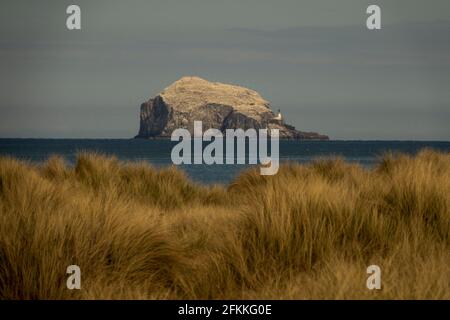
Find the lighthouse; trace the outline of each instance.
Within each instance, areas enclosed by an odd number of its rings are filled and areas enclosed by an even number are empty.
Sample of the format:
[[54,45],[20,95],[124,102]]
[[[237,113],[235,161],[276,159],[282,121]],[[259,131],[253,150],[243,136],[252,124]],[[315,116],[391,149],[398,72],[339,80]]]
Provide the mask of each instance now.
[[278,110],[277,116],[274,117],[274,121],[275,120],[279,122],[282,123],[283,119],[280,109],[278,109]]

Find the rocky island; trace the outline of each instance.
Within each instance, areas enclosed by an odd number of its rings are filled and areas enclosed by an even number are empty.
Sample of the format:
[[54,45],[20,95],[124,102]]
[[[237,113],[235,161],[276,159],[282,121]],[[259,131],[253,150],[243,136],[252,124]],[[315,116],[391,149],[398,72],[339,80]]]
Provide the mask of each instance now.
[[304,132],[296,130],[293,126],[284,123],[283,118],[279,111],[277,115],[271,110],[269,102],[262,98],[260,94],[253,90],[238,86],[216,82],[211,82],[198,77],[183,77],[172,84],[156,96],[143,103],[140,110],[140,125],[139,134],[134,138],[145,138],[170,137],[173,130],[180,128],[186,128],[193,134],[193,121],[202,121],[205,129],[216,128],[223,132],[227,129],[278,129],[280,138],[291,139],[328,140],[328,136],[312,132]]

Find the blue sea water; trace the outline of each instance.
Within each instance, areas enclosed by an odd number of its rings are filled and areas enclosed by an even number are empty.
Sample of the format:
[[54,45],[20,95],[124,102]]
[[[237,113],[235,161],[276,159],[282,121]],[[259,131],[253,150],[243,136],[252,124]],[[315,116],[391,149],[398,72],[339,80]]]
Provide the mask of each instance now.
[[[166,140],[114,139],[0,139],[0,155],[7,155],[34,162],[44,162],[49,156],[57,154],[65,158],[69,164],[74,164],[77,152],[82,151],[93,151],[109,155],[114,155],[123,161],[146,161],[157,167],[172,165],[171,156],[171,149],[177,143]],[[280,162],[293,161],[301,163],[306,163],[318,158],[339,156],[351,162],[355,162],[367,167],[372,167],[378,160],[380,155],[388,151],[414,154],[424,148],[429,148],[450,153],[450,141],[302,141],[280,140]],[[219,183],[229,183],[242,170],[249,167],[249,165],[238,165],[183,165],[179,166],[195,181],[208,184]]]

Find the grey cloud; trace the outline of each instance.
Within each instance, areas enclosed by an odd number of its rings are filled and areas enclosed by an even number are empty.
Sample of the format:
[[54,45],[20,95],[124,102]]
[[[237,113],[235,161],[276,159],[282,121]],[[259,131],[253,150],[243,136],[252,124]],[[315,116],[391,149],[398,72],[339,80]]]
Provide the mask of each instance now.
[[80,1],[84,23],[82,32],[70,32],[64,29],[65,7],[70,1],[19,1],[9,2],[0,13],[0,68],[7,71],[0,73],[0,137],[132,137],[137,131],[139,104],[183,75],[198,75],[212,80],[240,84],[257,90],[276,107],[280,107],[292,123],[302,130],[315,130],[329,134],[334,138],[353,139],[450,139],[450,130],[446,121],[450,115],[450,40],[450,22],[445,19],[450,11],[450,1],[434,1],[432,6],[422,1],[375,1],[382,6],[384,23],[382,31],[370,32],[365,27],[363,10],[369,1],[256,1],[216,2],[199,0],[178,2],[174,1]]

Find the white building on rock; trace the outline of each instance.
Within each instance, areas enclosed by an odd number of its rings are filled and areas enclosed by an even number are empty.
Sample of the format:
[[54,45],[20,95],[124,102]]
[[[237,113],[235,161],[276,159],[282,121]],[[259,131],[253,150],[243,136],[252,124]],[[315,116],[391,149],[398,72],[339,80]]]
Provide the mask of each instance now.
[[283,119],[280,109],[278,109],[277,117],[276,115],[273,119],[274,120],[279,121],[281,124],[283,121]]

